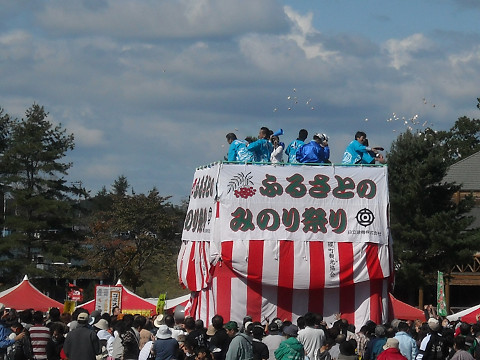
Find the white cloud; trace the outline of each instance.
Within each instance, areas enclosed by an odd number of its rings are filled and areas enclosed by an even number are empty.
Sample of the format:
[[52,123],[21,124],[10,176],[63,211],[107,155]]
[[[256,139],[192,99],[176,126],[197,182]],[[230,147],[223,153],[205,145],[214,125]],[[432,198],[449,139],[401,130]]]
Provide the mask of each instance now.
[[88,128],[81,124],[82,123],[70,122],[66,127],[69,133],[73,133],[75,138],[75,142],[77,145],[89,147],[95,146],[99,146],[104,145],[105,141],[103,131],[99,129],[94,129]]
[[274,0],[182,0],[178,1],[172,0],[159,1],[153,0],[136,1],[132,0],[105,0],[102,6],[92,7],[85,6],[85,2],[66,2],[58,0],[48,2],[43,12],[39,15],[39,19],[44,27],[55,33],[59,31],[72,33],[95,34],[99,32],[115,37],[135,39],[135,38],[154,39],[169,38],[173,39],[211,37],[217,37],[224,38],[249,31],[268,32],[277,32],[286,29],[286,20],[283,13]]
[[391,59],[390,65],[398,70],[403,67],[407,65],[414,59],[414,55],[419,52],[423,50],[429,50],[432,46],[432,42],[428,39],[422,34],[417,33],[410,36],[404,39],[399,40],[393,39],[388,40],[385,44],[385,48],[389,55]]
[[285,6],[284,9],[286,14],[293,23],[293,27],[291,33],[285,36],[286,39],[293,40],[304,52],[307,59],[311,59],[317,57],[327,60],[338,54],[334,51],[327,51],[324,47],[322,43],[312,43],[308,41],[308,37],[319,34],[319,31],[315,29],[312,23],[313,19],[313,14],[309,12],[306,16],[302,16],[297,12],[295,12],[290,6]]

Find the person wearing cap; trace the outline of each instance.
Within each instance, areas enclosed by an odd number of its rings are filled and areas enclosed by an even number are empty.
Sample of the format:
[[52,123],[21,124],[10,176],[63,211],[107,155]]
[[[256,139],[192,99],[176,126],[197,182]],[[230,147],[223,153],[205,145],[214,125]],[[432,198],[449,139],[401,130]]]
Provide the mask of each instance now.
[[297,338],[298,334],[298,327],[294,324],[287,326],[283,329],[284,334],[286,338],[280,345],[278,349],[274,353],[276,360],[305,360],[305,351],[303,346],[301,342],[299,342]]
[[315,322],[316,318],[315,314],[309,312],[304,315],[304,319],[306,327],[298,331],[298,341],[300,341],[304,347],[307,356],[312,360],[314,355],[315,350],[320,348],[324,345],[325,341],[325,334],[323,330],[315,327]]
[[82,312],[78,314],[77,319],[78,324],[76,328],[69,332],[65,340],[63,349],[69,360],[95,360],[97,355],[101,354],[100,342],[95,332],[88,327],[87,323],[89,316],[88,312]]
[[253,162],[253,154],[247,149],[247,145],[246,141],[238,140],[236,135],[233,133],[229,133],[226,135],[227,143],[230,144],[227,157],[228,161],[249,162]]
[[229,345],[226,355],[225,360],[253,360],[253,351],[252,338],[246,334],[238,331],[238,324],[234,321],[229,321],[225,326],[227,333],[232,339]]
[[177,340],[173,339],[171,331],[167,325],[160,325],[157,331],[156,338],[154,342],[153,341],[152,351],[155,356],[155,360],[168,360],[175,359],[178,351],[179,347]]
[[445,359],[448,354],[448,347],[443,337],[440,332],[441,330],[441,326],[437,318],[430,318],[427,323],[428,324],[429,332],[423,339],[419,347],[417,357],[416,355],[416,360],[436,360]]
[[100,319],[95,323],[93,324],[93,328],[97,333],[97,337],[99,338],[100,344],[104,357],[108,356],[112,356],[113,352],[113,344],[114,338],[108,330],[109,329],[109,325],[106,319]]
[[401,353],[399,349],[399,343],[398,339],[394,338],[388,338],[386,342],[383,347],[383,351],[378,355],[377,360],[407,360],[407,358],[403,355]]
[[264,328],[259,321],[258,323],[253,323],[252,334],[253,340],[252,344],[253,348],[253,360],[268,360],[269,356],[269,351],[268,346],[264,343],[262,341],[264,334]]
[[267,163],[271,161],[270,160],[271,154],[273,150],[273,146],[269,139],[272,133],[267,127],[262,127],[259,132],[258,140],[252,142],[247,145],[247,148],[252,154],[255,162]]
[[308,136],[308,131],[305,129],[301,129],[299,132],[298,138],[290,143],[286,148],[285,151],[286,156],[287,154],[287,162],[290,163],[298,163],[297,159],[296,158],[296,153],[299,147],[304,144],[306,139]]
[[402,355],[403,355],[409,360],[415,360],[418,352],[418,348],[416,342],[408,333],[409,327],[407,323],[401,320],[398,324],[398,330],[395,336],[399,343],[399,349]]
[[373,151],[376,155],[377,151],[375,148],[371,148],[365,144],[367,137],[366,132],[358,131],[355,135],[355,139],[348,145],[343,155],[342,164],[358,164],[362,163],[362,157],[370,157],[369,152]]
[[330,151],[328,144],[328,138],[325,134],[317,133],[313,136],[313,140],[299,147],[296,153],[296,158],[299,163],[329,163]]
[[267,360],[275,360],[275,356],[274,354],[275,350],[277,350],[284,338],[280,333],[278,323],[274,321],[268,325],[268,335],[263,338],[263,343],[266,344],[269,351],[269,359]]

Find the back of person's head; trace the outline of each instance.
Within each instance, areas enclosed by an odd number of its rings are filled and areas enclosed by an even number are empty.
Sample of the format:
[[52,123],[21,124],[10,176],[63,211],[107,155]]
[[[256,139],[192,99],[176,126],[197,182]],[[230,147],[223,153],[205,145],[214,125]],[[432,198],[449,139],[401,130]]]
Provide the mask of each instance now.
[[232,140],[231,141],[238,139],[237,138],[236,134],[232,133],[228,133],[226,136],[227,141],[228,140]]
[[454,345],[457,350],[467,350],[466,348],[465,341],[465,337],[461,336],[456,336],[454,339]]
[[321,314],[317,313],[313,314],[315,315],[315,325],[317,326],[321,326],[323,321],[323,316]]
[[[278,333],[279,329],[279,328],[278,324],[274,321],[273,321],[268,325],[268,329],[269,333],[273,333],[274,334]],[[298,323],[297,321],[297,326],[300,328],[298,325]]]
[[252,317],[250,315],[246,315],[243,319],[242,323],[243,325],[244,327],[247,322],[252,322]]
[[217,314],[212,317],[212,324],[215,329],[218,330],[222,328],[223,328],[224,318],[220,315]]
[[475,339],[473,335],[467,335],[465,338],[465,350],[468,350],[473,346]]
[[264,330],[262,325],[255,324],[252,329],[252,334],[253,338],[257,339],[258,340],[262,340],[264,334]]
[[19,317],[20,321],[26,324],[32,324],[33,320],[33,313],[32,309],[28,309],[24,310],[19,313]]
[[376,324],[374,321],[370,320],[368,320],[365,325],[367,328],[367,336],[371,336],[374,335]]
[[311,327],[315,326],[315,315],[313,313],[309,312],[307,312],[304,316],[305,321],[306,325],[307,326]]
[[386,331],[385,327],[382,325],[377,325],[375,328],[375,336],[378,337],[385,337]]
[[398,324],[398,331],[407,332],[409,331],[409,327],[407,323],[403,321],[400,321]]
[[33,318],[34,324],[43,324],[44,316],[42,311],[35,311],[33,315]]
[[300,329],[304,329],[306,326],[305,318],[301,316],[297,318],[297,327]]
[[355,135],[355,139],[357,139],[363,136],[364,137],[366,137],[366,133],[362,131],[357,131]]
[[50,335],[53,335],[56,331],[59,334],[63,335],[65,331],[65,329],[63,325],[59,323],[54,323],[50,328]]
[[76,308],[72,314],[72,320],[77,320],[78,315],[83,312],[89,312],[86,309],[82,308]]
[[109,324],[111,321],[112,316],[109,313],[105,312],[101,315],[101,319],[105,319]]
[[169,314],[164,317],[164,322],[169,328],[173,328],[175,324],[175,321],[173,316]]
[[139,315],[135,317],[134,316],[133,324],[132,322],[132,327],[136,329],[139,328],[143,329],[145,326],[147,320],[145,316]]
[[199,319],[195,321],[195,329],[198,330],[204,330],[204,324],[203,320]]
[[195,329],[195,319],[194,321],[193,317],[187,317],[186,319],[185,317],[184,325],[186,330],[190,330],[190,331]]
[[[390,324],[392,328],[396,331],[398,331],[398,326],[401,320],[397,319],[393,319]],[[365,146],[369,146],[367,145],[364,143]]]
[[130,329],[128,328],[132,327],[134,320],[134,316],[131,314],[124,314],[122,322],[123,320],[126,329]]
[[352,356],[355,355],[356,344],[350,341],[342,341],[339,346],[340,354],[348,356]]
[[66,312],[65,312],[60,315],[60,321],[66,324],[70,323],[72,320],[72,315],[70,313]]
[[188,337],[188,335],[185,339],[184,344],[185,349],[190,353],[193,353],[195,350],[197,346],[197,341],[192,337]]
[[465,322],[462,322],[460,325],[460,334],[464,335],[462,336],[466,336],[470,334],[471,334],[471,325]]
[[299,132],[298,139],[304,141],[305,141],[305,140],[308,136],[308,131],[305,129],[301,129]]
[[51,308],[49,311],[49,317],[51,321],[60,321],[60,310],[57,308]]
[[281,329],[282,333],[284,329],[289,326],[292,325],[292,322],[288,320],[284,321],[283,320],[281,327],[280,331]]
[[346,335],[341,333],[336,336],[335,341],[338,344],[340,344],[346,341]]

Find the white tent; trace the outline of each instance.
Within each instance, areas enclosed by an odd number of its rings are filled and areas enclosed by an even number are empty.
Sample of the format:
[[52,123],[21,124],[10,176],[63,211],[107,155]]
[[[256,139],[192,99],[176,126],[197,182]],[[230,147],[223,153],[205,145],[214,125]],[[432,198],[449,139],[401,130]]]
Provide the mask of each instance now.
[[462,316],[466,315],[478,309],[480,309],[480,304],[467,309],[461,311],[451,315],[448,315],[447,318],[450,321],[455,321],[459,320]]
[[[166,299],[165,303],[164,310],[174,309],[176,306],[180,305],[184,306],[186,305],[190,298],[190,294],[188,294],[183,296],[172,299]],[[150,302],[155,305],[158,303],[158,298],[146,298],[145,300],[149,301]]]

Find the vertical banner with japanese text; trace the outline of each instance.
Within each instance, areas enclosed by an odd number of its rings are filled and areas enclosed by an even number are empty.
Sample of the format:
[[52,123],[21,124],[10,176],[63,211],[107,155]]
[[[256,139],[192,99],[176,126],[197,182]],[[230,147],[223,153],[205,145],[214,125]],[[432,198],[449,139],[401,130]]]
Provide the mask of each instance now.
[[440,316],[447,316],[447,311],[446,307],[445,294],[444,279],[443,272],[438,271],[437,284],[437,314]]
[[107,312],[107,313],[111,314],[113,307],[117,306],[121,309],[122,305],[121,304],[122,286],[97,285],[95,289],[95,310],[97,310],[101,313]]

